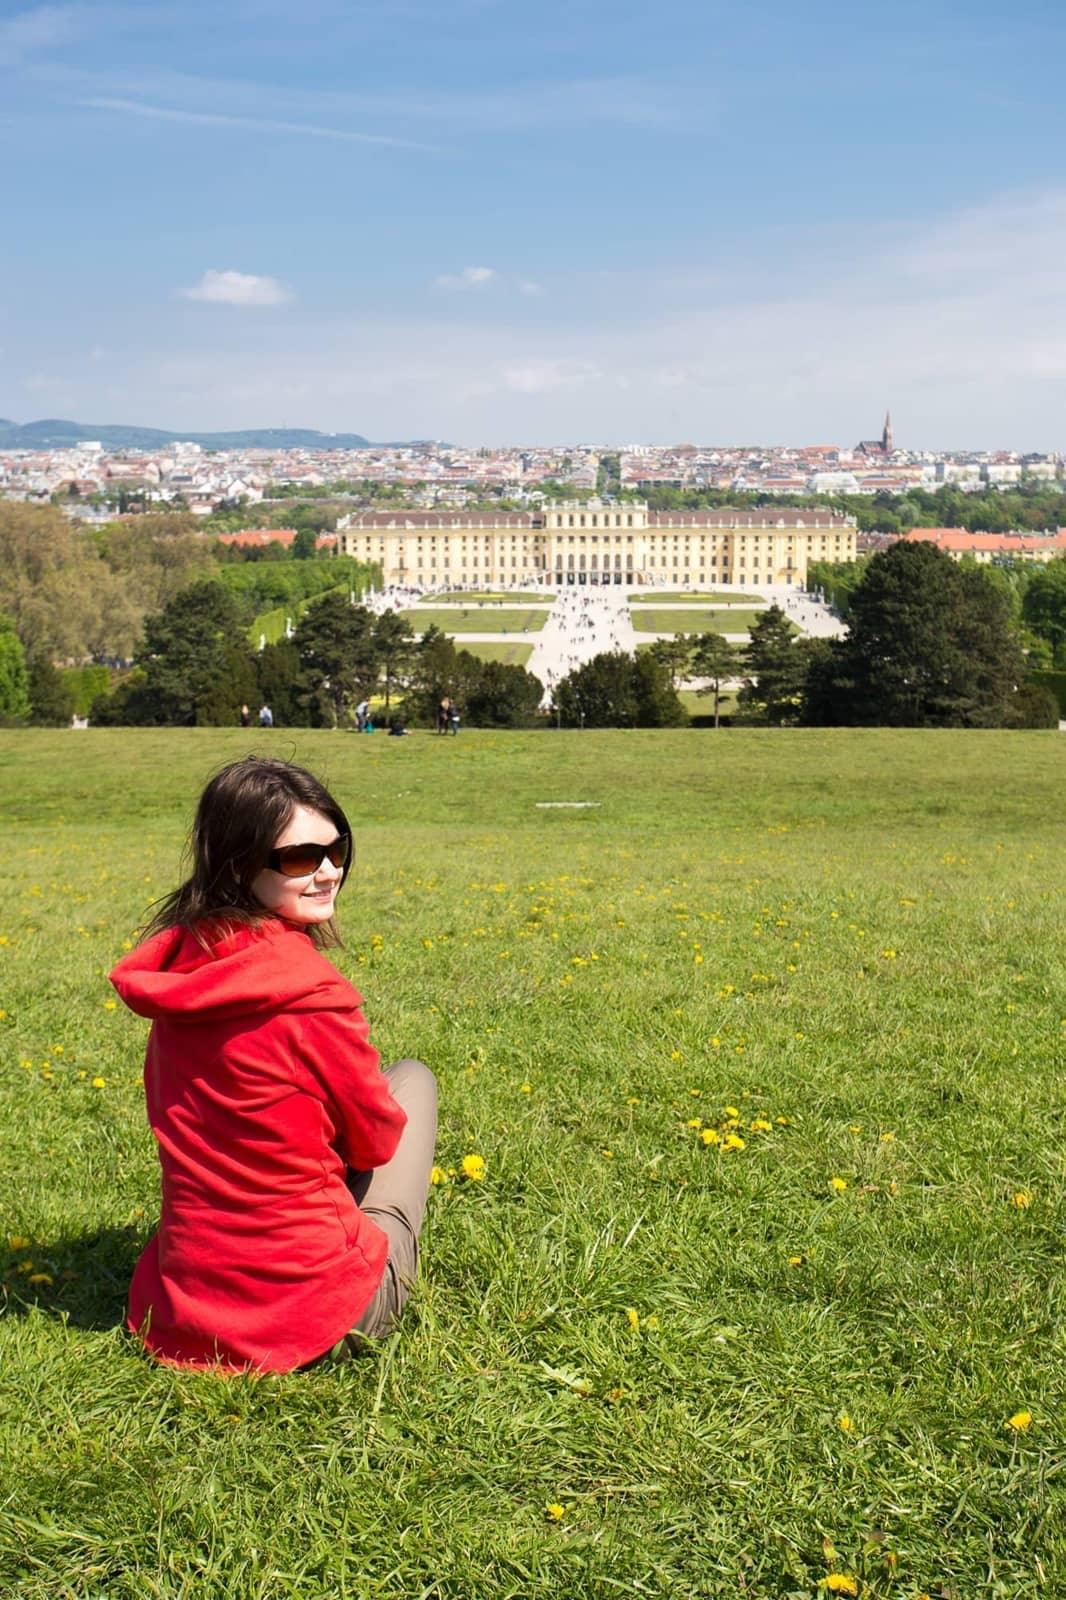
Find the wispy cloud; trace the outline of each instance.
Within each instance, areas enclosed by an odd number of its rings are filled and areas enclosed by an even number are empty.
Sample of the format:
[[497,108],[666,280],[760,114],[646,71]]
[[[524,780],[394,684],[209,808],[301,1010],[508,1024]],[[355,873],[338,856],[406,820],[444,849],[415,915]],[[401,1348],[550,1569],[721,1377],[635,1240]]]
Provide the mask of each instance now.
[[472,289],[482,287],[496,279],[498,275],[494,268],[483,266],[466,266],[459,273],[439,275],[434,281],[436,287],[450,291]]
[[411,150],[439,154],[441,147],[388,135],[374,134],[346,129],[254,116],[187,110],[125,99],[99,96],[78,101],[83,107],[152,119],[193,125],[225,127]]
[[85,20],[85,7],[73,5],[46,5],[19,13],[0,22],[0,65],[16,65],[41,52],[69,42],[79,36],[83,29]]
[[244,307],[267,307],[286,303],[294,297],[276,278],[231,271],[207,270],[197,284],[180,292],[182,297],[190,300]]

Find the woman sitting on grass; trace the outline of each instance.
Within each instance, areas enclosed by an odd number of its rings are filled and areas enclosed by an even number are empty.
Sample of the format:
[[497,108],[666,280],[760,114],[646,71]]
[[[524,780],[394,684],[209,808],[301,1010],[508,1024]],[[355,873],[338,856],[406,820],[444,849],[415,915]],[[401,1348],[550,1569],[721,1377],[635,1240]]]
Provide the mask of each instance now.
[[325,1358],[344,1359],[390,1331],[414,1280],[435,1140],[437,1087],[420,1061],[400,1061],[382,1073],[361,1010],[361,997],[320,952],[339,943],[332,914],[352,858],[350,824],[332,796],[309,772],[285,762],[250,756],[217,773],[200,799],[190,844],[192,875],[160,905],[141,944],[116,966],[111,979],[127,1006],[152,1020],[145,1065],[147,1108],[163,1168],[161,1225],[135,1266],[127,1322],[156,1358],[178,1365],[285,1372]]

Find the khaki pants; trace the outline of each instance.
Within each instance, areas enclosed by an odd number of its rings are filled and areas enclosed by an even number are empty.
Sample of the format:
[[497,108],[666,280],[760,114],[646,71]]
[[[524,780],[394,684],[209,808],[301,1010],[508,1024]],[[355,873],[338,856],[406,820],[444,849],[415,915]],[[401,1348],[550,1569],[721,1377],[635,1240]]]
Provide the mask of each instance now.
[[389,1252],[384,1275],[377,1291],[353,1330],[319,1360],[342,1361],[373,1348],[370,1342],[390,1334],[413,1286],[418,1266],[418,1243],[425,1213],[436,1138],[437,1108],[436,1081],[431,1071],[419,1061],[406,1058],[384,1070],[393,1096],[409,1117],[396,1152],[388,1163],[369,1172],[349,1173],[348,1186],[361,1210],[389,1237]]

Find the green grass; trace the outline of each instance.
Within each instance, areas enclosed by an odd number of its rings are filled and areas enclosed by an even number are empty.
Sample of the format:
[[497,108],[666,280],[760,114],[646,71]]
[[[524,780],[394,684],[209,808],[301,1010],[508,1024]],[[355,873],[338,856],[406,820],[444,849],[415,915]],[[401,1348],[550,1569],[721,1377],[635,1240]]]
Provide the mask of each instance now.
[[534,645],[518,642],[483,640],[473,640],[461,646],[480,659],[488,661],[497,661],[507,664],[526,666],[532,656]]
[[[323,596],[320,594],[288,602],[284,605],[259,614],[247,630],[247,636],[256,649],[262,636],[268,644],[277,642],[285,636],[287,618],[291,619],[294,627],[309,606]],[[347,583],[322,593],[349,592]]]
[[480,609],[475,605],[465,609],[458,608],[433,610],[423,607],[401,613],[420,634],[433,625],[450,635],[478,632],[489,633],[539,631],[544,627],[548,614],[548,609]]
[[[1059,734],[760,731],[494,734],[465,729],[458,740],[355,740],[303,729],[255,736],[255,747],[308,763],[329,781],[355,821],[358,850],[337,964],[357,982],[382,1054],[422,1056],[440,1076],[442,1166],[482,1153],[485,1182],[446,1184],[431,1194],[420,1280],[398,1335],[370,1360],[298,1376],[221,1379],[153,1367],[119,1331],[128,1273],[158,1214],[158,1171],[139,1084],[146,1025],[110,1002],[107,974],[150,899],[173,885],[188,816],[208,771],[248,750],[248,731],[0,732],[0,821],[8,852],[0,899],[0,1594],[23,1600],[615,1600],[619,1597],[815,1600],[830,1570],[856,1576],[863,1600],[1047,1600],[1066,1591],[1061,1512],[1063,1146],[1062,745]],[[743,1150],[703,1145],[692,1118],[720,1133],[735,1106]],[[549,800],[593,800],[596,809],[538,809]]]
[[688,633],[711,632],[740,634],[749,630],[764,612],[743,609],[703,610],[689,610],[681,608],[666,608],[662,609],[633,605],[630,610],[635,630],[659,633]]
[[744,605],[749,606],[763,604],[763,599],[760,595],[743,593],[728,588],[704,592],[662,592],[656,589],[645,589],[630,591],[628,598],[632,605],[689,604],[723,606]]
[[555,598],[554,593],[529,590],[517,587],[510,590],[473,592],[455,591],[433,594],[418,602],[419,605],[460,604],[465,605],[478,602],[507,603],[542,602],[548,604],[553,603]]

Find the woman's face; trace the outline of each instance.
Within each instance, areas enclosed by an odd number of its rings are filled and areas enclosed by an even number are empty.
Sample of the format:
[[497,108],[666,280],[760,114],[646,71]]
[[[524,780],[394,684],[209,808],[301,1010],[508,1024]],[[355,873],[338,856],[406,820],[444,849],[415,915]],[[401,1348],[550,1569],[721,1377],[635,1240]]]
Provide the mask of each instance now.
[[[267,910],[291,923],[306,925],[323,923],[332,916],[337,892],[343,878],[343,868],[333,866],[328,857],[324,857],[317,871],[306,877],[290,878],[268,867],[263,868],[252,881],[251,891],[256,900]],[[288,824],[275,841],[274,848],[311,843],[329,845],[337,838],[338,830],[333,822],[316,810],[301,805],[296,807]]]

